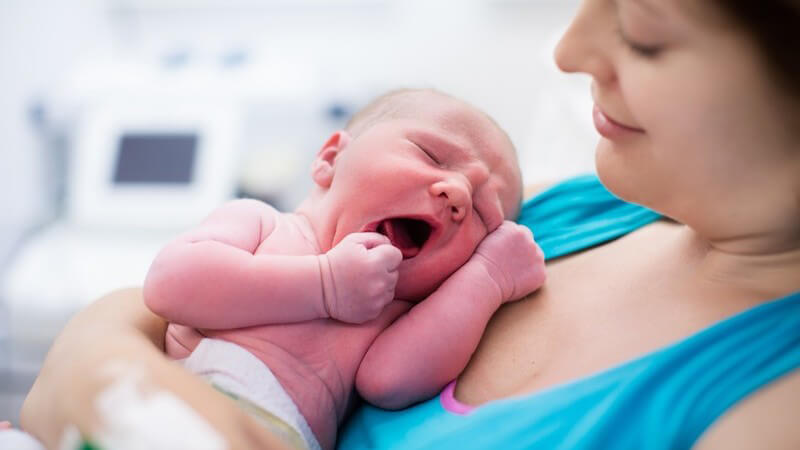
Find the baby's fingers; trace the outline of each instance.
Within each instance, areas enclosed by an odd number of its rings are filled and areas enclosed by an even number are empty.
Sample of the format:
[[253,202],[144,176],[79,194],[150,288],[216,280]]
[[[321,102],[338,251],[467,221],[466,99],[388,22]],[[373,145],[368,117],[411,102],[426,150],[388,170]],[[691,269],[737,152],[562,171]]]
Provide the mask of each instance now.
[[389,244],[390,240],[386,236],[379,233],[371,232],[361,232],[350,234],[343,239],[346,241],[363,245],[366,249],[371,249],[384,244]]
[[386,245],[379,245],[369,250],[370,254],[374,255],[379,262],[383,264],[387,271],[396,271],[403,259],[402,252],[395,246],[388,244]]

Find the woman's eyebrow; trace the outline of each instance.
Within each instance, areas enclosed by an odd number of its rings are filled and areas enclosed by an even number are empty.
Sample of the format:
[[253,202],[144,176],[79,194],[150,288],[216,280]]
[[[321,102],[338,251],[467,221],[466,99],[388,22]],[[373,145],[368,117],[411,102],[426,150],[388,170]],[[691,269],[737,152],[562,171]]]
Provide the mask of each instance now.
[[651,15],[655,16],[659,16],[663,15],[663,11],[658,8],[657,4],[649,0],[626,0],[638,5],[643,11]]

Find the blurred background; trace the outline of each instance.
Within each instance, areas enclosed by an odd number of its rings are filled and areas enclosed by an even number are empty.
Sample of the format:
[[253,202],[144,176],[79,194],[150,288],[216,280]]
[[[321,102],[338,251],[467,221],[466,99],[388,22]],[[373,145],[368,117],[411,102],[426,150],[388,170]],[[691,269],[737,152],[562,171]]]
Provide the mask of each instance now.
[[140,284],[156,251],[166,241],[229,197],[244,196],[260,198],[290,211],[309,191],[308,163],[330,133],[341,127],[354,110],[385,90],[401,87],[434,87],[467,100],[488,112],[505,128],[517,146],[526,183],[538,183],[593,170],[594,133],[587,78],[559,74],[552,61],[552,49],[576,7],[575,0],[73,0],[0,0],[0,419],[18,420],[18,409],[53,338],[72,314],[100,295],[116,287]]

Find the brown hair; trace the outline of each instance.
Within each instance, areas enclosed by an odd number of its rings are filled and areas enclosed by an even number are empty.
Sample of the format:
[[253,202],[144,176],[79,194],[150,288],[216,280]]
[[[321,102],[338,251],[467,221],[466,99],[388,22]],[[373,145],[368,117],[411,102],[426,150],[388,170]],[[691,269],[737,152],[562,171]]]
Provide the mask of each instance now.
[[716,2],[719,9],[736,25],[744,29],[752,38],[761,52],[769,70],[775,79],[797,99],[800,100],[800,0],[764,0],[760,1],[746,0],[720,0]]

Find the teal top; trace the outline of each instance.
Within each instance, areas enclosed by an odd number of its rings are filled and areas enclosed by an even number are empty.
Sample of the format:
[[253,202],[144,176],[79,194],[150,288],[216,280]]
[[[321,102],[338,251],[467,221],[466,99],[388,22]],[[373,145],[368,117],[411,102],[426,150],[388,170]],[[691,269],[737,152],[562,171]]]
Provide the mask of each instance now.
[[[730,407],[755,390],[800,367],[800,291],[786,297],[765,303],[715,324],[674,344],[596,374],[528,395],[489,402],[464,415],[446,410],[440,396],[400,411],[386,411],[367,405],[359,407],[340,432],[339,449],[437,448],[478,449],[677,449],[690,448],[707,427]],[[563,182],[527,201],[523,207],[519,222],[531,227],[547,258],[551,259],[609,241],[659,219],[656,213],[613,197],[594,176],[584,176]]]

